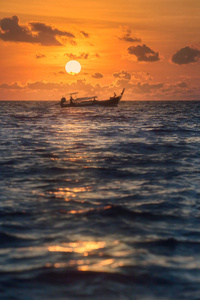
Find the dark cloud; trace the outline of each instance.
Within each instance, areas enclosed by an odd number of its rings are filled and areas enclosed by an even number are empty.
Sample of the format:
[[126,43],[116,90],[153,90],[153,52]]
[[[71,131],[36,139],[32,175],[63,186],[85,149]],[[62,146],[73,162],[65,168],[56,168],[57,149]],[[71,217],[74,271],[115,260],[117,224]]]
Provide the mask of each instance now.
[[129,29],[125,29],[125,31],[123,35],[121,35],[123,36],[118,38],[121,40],[123,40],[129,42],[141,42],[141,39],[136,37],[132,37],[131,34],[131,30]]
[[123,70],[123,71],[116,73],[115,73],[112,75],[116,78],[118,78],[126,80],[130,80],[131,78],[131,74]]
[[98,79],[103,78],[103,75],[100,73],[96,73],[91,76],[92,77]]
[[200,57],[200,50],[192,48],[188,46],[184,48],[182,48],[175,53],[172,57],[172,62],[180,65],[185,64],[194,63],[198,61]]
[[53,28],[49,26],[44,23],[36,22],[29,22],[30,28],[19,24],[19,19],[16,15],[11,18],[5,18],[0,20],[0,39],[7,41],[17,42],[36,43],[47,46],[62,46],[61,42],[56,37],[66,37],[71,42],[75,43],[72,39],[76,37],[72,33],[58,30],[57,28]]
[[80,31],[80,32],[85,38],[89,38],[89,34],[83,31]]
[[[63,45],[57,39],[56,37],[66,37],[70,39],[71,42],[71,39],[75,38],[75,37],[72,33],[64,31],[61,31],[56,28],[54,29],[50,26],[46,25],[45,23],[35,22],[30,22],[29,25],[30,23],[33,32],[37,32],[37,34],[38,42],[44,45],[50,46],[53,45],[58,45],[56,46]],[[72,39],[74,45],[75,42]]]
[[64,31],[61,31],[55,28],[54,30],[51,26],[46,25],[45,23],[37,22],[29,22],[29,23],[31,26],[33,31],[41,32],[56,36],[67,36],[73,38],[75,37],[72,33]]
[[66,56],[73,60],[74,58],[74,60],[79,59],[88,59],[89,55],[89,53],[81,53],[78,55],[76,55],[72,53],[66,53],[65,56]]
[[32,34],[29,28],[25,26],[20,26],[19,23],[19,18],[16,16],[11,17],[13,18],[5,18],[0,20],[0,38],[5,41],[22,42],[34,43],[35,42],[35,38]]
[[44,58],[47,57],[43,54],[36,54],[36,59]]
[[137,57],[138,61],[154,62],[160,60],[159,55],[159,53],[154,51],[147,46],[145,45],[138,45],[136,46],[131,46],[128,48],[128,52],[132,55],[135,55]]

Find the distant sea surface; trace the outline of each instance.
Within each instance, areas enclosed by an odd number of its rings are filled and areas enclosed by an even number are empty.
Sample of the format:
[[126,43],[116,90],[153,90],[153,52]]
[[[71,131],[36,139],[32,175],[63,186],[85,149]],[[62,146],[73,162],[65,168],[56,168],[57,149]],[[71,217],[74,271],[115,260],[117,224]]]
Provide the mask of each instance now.
[[50,300],[117,299],[122,300],[177,299],[200,299],[200,102],[189,101],[169,102],[123,102],[117,107],[112,108],[96,107],[62,109],[53,102],[11,102],[0,102],[0,292],[0,300]]

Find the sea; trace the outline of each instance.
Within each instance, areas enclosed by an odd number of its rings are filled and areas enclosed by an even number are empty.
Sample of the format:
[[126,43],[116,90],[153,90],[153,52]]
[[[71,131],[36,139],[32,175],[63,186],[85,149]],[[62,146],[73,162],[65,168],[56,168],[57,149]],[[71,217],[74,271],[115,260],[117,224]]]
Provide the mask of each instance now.
[[96,107],[62,108],[53,101],[1,101],[0,106],[0,300],[108,300],[133,300],[200,299],[200,101],[122,101],[118,107]]

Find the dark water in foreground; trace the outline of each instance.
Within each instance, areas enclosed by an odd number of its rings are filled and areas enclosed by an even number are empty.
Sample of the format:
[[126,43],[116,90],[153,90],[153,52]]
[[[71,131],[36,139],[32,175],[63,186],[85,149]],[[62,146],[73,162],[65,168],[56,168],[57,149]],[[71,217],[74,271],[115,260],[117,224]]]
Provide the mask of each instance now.
[[61,109],[50,102],[1,102],[0,131],[0,300],[34,300],[121,299],[200,299],[200,113],[200,102],[146,102],[122,103],[118,108],[75,108]]

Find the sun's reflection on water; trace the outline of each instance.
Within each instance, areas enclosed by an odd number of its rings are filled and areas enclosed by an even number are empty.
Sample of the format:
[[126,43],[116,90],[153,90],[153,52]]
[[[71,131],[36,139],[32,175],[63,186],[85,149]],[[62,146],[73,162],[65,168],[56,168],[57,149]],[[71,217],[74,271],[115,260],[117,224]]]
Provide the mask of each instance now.
[[107,205],[109,206],[106,206],[102,208],[89,208],[76,210],[72,210],[65,212],[68,214],[81,214],[93,212],[98,211],[104,210],[104,211],[108,210],[113,206]]
[[[62,245],[53,245],[48,247],[48,251],[54,253],[68,253],[75,256],[71,259],[64,262],[58,262],[53,265],[53,267],[58,268],[74,268],[80,271],[98,271],[102,272],[107,271],[112,272],[113,269],[123,266],[123,262],[116,258],[112,258],[105,254],[106,249],[107,245],[106,241],[80,241],[76,242],[62,243]],[[118,245],[119,241],[113,241],[113,246]],[[46,266],[50,268],[50,265]]]
[[98,242],[90,241],[79,241],[81,242],[77,242],[65,243],[61,245],[63,246],[49,246],[48,249],[51,252],[72,252],[84,254],[84,256],[88,256],[88,253],[94,250],[100,249],[105,247],[106,243],[103,241]]
[[59,199],[59,198],[63,199],[64,197],[65,201],[69,201],[71,198],[75,198],[77,195],[77,194],[91,191],[92,189],[92,187],[90,186],[82,186],[84,187],[67,188],[59,188],[54,191],[50,191],[48,192],[49,194],[54,196],[54,197]]

